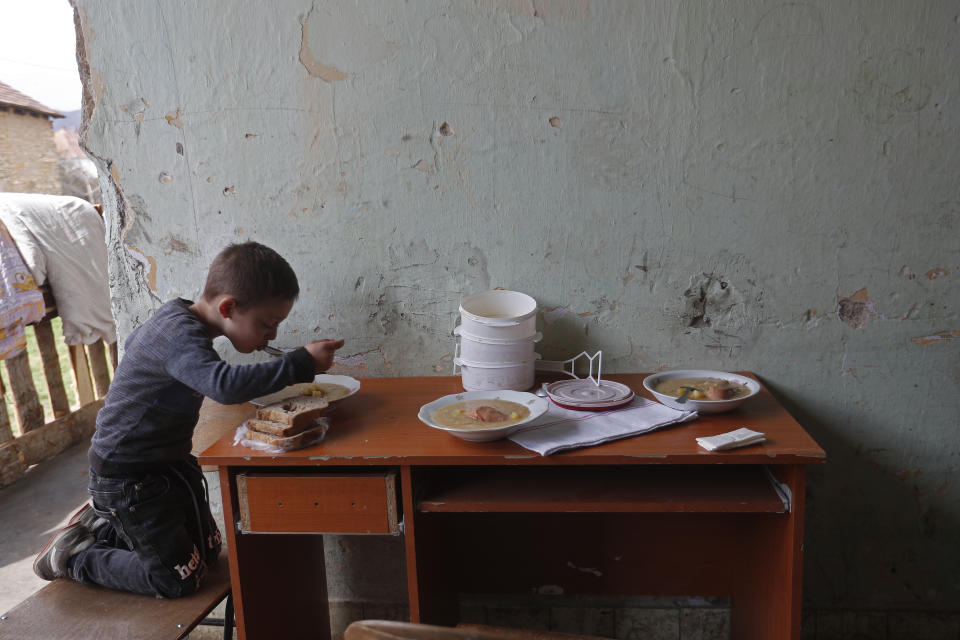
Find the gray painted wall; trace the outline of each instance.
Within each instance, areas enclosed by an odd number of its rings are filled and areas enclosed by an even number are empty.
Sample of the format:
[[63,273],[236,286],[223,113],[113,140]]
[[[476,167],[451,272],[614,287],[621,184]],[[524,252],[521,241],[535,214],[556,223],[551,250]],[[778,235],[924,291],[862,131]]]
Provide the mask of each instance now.
[[[451,371],[452,329],[461,295],[498,286],[528,292],[541,303],[542,355],[554,359],[602,348],[608,369],[635,372],[688,365],[757,372],[830,455],[827,465],[810,470],[804,596],[809,607],[960,611],[960,489],[957,485],[960,351],[960,185],[960,15],[957,2],[878,0],[842,2],[567,0],[164,1],[151,3],[74,0],[79,18],[85,82],[85,147],[99,161],[107,209],[114,311],[123,337],[170,296],[198,296],[208,262],[227,242],[252,238],[277,248],[296,268],[304,291],[277,342],[295,344],[321,335],[347,338],[338,371],[360,376],[446,374]],[[403,598],[401,546],[377,544],[361,554],[345,541],[336,573],[356,576],[387,562],[393,579],[369,588]],[[369,598],[334,580],[334,596]]]

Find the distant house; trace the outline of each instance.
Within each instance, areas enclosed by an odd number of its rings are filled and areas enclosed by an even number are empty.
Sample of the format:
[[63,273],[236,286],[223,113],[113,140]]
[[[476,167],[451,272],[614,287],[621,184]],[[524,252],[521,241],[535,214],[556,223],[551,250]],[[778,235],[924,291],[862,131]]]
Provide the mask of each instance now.
[[100,203],[100,193],[98,177],[96,166],[79,145],[78,131],[75,126],[64,128],[60,127],[62,121],[54,124],[55,130],[53,135],[59,164],[59,176],[62,195],[69,195],[81,198],[93,203]]
[[0,191],[30,193],[62,194],[52,123],[52,118],[64,118],[61,114],[0,81]]

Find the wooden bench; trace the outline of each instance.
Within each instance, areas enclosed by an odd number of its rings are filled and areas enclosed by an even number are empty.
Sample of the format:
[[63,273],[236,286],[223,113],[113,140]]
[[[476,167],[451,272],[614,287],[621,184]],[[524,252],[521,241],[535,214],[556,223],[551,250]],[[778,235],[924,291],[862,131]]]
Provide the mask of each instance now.
[[228,562],[224,551],[215,566],[211,568],[200,590],[192,595],[175,599],[165,599],[122,592],[63,579],[53,581],[0,617],[0,637],[21,640],[75,640],[81,638],[111,638],[121,640],[171,640],[184,638],[226,597],[227,601],[223,624],[225,640],[232,638],[233,615]]

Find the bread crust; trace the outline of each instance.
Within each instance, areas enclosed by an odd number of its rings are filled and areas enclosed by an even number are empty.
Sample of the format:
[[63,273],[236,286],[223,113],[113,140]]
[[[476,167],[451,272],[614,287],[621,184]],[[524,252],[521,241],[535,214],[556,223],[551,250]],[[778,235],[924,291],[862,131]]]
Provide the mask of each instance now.
[[321,439],[325,434],[328,425],[324,422],[291,437],[282,437],[268,433],[258,431],[248,428],[245,438],[251,440],[261,441],[283,451],[287,451],[308,446]]
[[291,433],[296,433],[311,426],[315,421],[325,413],[329,405],[326,401],[319,397],[305,396],[297,396],[266,405],[257,410],[257,420],[283,424],[294,429]]
[[280,437],[290,437],[302,432],[309,428],[315,426],[316,421],[307,422],[291,425],[278,422],[251,418],[247,420],[248,429],[255,431]]

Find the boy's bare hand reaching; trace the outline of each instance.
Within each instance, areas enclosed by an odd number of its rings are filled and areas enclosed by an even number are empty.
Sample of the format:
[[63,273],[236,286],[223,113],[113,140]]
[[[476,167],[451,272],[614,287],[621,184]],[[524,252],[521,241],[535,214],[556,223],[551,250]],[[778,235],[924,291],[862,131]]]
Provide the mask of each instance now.
[[304,347],[313,358],[315,365],[315,373],[322,373],[326,371],[332,366],[335,352],[344,345],[344,339],[322,339],[309,342]]

